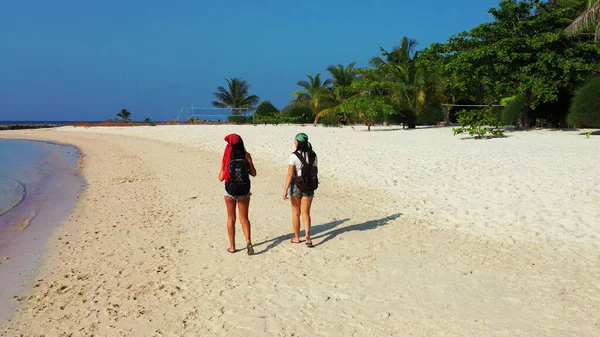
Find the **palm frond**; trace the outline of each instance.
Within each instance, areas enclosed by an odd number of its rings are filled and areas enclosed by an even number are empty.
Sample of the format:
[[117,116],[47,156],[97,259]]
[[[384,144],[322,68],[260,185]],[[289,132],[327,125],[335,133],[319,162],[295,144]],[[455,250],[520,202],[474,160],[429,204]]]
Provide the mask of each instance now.
[[420,68],[418,69],[416,69],[414,73],[413,85],[419,87],[424,87],[426,84],[426,75],[424,69]]
[[579,15],[566,29],[567,34],[571,36],[578,34],[591,24],[597,24],[595,31],[595,41],[598,41],[600,38],[600,23],[597,22],[600,21],[600,1],[598,1]]
[[212,105],[219,108],[245,108],[252,109],[261,99],[255,95],[249,95],[249,91],[250,85],[245,81],[240,78],[231,78],[226,80],[227,84],[227,88],[221,86],[217,87],[217,92],[213,93],[217,100],[212,102]]
[[333,117],[337,115],[335,108],[328,108],[322,110],[317,113],[316,114],[315,118],[313,123],[316,125],[321,118],[326,117]]
[[301,80],[303,81],[299,81],[298,80],[297,85],[303,88],[308,91],[310,90],[311,86],[307,81]]
[[331,80],[327,80],[321,84],[321,74],[317,73],[314,77],[311,75],[307,75],[308,81],[304,80],[298,81],[297,85],[303,89],[292,93],[293,100],[290,104],[294,102],[302,101],[306,102],[314,112],[318,111],[330,101],[331,92],[327,86],[331,84]]
[[417,41],[415,39],[411,39],[405,36],[404,36],[401,41],[401,46],[400,48],[403,53],[404,57],[411,58],[414,51],[417,45]]
[[310,95],[305,92],[301,91],[296,91],[292,93],[292,97],[293,97],[297,100],[310,100]]
[[313,77],[309,75],[309,79],[311,80],[311,85],[314,86],[321,86],[321,84],[320,73],[317,73],[313,79]]
[[374,68],[378,68],[386,64],[386,63],[381,57],[377,56],[373,57],[369,60],[369,65]]
[[226,108],[230,107],[230,106],[224,103],[216,101],[213,101],[212,104],[214,107],[221,108]]
[[256,95],[251,95],[246,97],[240,102],[241,107],[246,108],[252,108],[260,102],[260,97]]

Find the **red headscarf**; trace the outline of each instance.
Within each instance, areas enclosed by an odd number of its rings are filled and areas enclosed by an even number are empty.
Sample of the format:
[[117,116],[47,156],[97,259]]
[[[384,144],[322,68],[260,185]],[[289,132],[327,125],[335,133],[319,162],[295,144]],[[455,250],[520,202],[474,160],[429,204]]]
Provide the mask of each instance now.
[[238,143],[241,139],[240,135],[234,134],[228,134],[224,139],[227,143],[223,156],[222,160],[222,164],[223,178],[227,183],[230,177],[229,166],[232,151],[232,146]]

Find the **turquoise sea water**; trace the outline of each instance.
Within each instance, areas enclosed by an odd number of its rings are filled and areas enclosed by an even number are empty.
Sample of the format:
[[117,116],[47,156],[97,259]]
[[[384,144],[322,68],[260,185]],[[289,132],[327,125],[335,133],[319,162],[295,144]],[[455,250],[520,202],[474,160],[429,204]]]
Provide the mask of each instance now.
[[34,273],[51,233],[70,213],[78,195],[84,189],[84,181],[77,169],[79,154],[78,150],[71,146],[34,141],[0,139],[0,323],[9,316],[14,308],[13,296],[17,296],[27,288],[31,277]]

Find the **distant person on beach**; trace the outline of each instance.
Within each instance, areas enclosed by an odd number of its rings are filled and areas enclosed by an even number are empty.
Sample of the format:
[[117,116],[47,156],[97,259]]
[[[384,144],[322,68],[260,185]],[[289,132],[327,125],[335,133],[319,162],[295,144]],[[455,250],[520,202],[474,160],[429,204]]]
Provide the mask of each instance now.
[[235,239],[236,205],[239,211],[240,220],[246,241],[246,246],[248,255],[254,255],[254,250],[251,241],[251,226],[248,216],[248,212],[251,194],[250,190],[251,184],[249,176],[256,177],[256,170],[253,164],[252,157],[246,150],[243,141],[239,135],[235,134],[229,134],[224,139],[227,143],[223,156],[221,169],[219,173],[219,181],[225,181],[225,194],[224,198],[228,213],[227,228],[230,243],[230,247],[226,250],[231,253],[236,253]]
[[306,113],[302,113],[301,118],[301,125],[304,126],[305,126],[305,125],[307,118]]
[[310,235],[311,219],[310,212],[315,190],[318,188],[318,179],[317,156],[308,140],[308,136],[304,133],[299,133],[294,139],[295,151],[289,156],[288,167],[288,171],[284,188],[283,199],[286,200],[291,196],[292,216],[292,223],[294,236],[290,243],[300,244],[300,216],[302,216],[306,237],[306,246],[312,249],[313,245]]

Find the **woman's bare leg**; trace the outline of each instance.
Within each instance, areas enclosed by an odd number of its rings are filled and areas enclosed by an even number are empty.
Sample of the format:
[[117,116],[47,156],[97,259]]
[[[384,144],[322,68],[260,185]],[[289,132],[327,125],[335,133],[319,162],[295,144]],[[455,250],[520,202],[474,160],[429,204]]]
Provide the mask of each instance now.
[[300,227],[301,202],[301,197],[295,197],[293,196],[289,199],[291,199],[292,211],[292,221],[294,237],[292,240],[292,243],[299,243],[300,241],[299,235]]
[[313,197],[302,197],[301,200],[301,212],[303,224],[305,230],[306,238],[306,242],[309,243],[311,242],[310,234],[311,220],[310,212],[313,199]]
[[248,217],[249,209],[250,197],[238,200],[238,207],[240,220],[243,232],[245,236],[246,240],[246,245],[251,244],[251,225]]
[[225,196],[224,198],[226,204],[228,216],[227,223],[227,230],[230,243],[230,248],[229,246],[228,251],[232,253],[235,252],[235,232],[236,210],[236,200],[230,197]]

